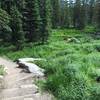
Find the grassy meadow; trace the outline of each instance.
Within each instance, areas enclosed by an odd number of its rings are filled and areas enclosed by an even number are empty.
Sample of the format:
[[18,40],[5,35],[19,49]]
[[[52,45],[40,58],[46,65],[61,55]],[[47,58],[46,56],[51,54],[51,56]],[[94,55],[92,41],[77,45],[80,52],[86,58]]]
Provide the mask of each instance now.
[[40,82],[40,85],[42,85],[44,89],[48,90],[49,91],[54,94],[54,95],[57,99],[58,100],[100,100],[100,84],[97,80],[97,76],[98,78],[100,75],[100,39],[99,41],[100,36],[92,34],[95,32],[95,29],[91,27],[87,27],[85,30],[81,31],[73,29],[57,29],[53,30],[49,37],[48,41],[49,42],[43,45],[35,45],[31,43],[27,45],[28,44],[25,44],[25,48],[23,50],[19,51],[12,51],[14,50],[14,46],[12,46],[0,47],[0,55],[2,56],[4,55],[8,57],[13,60],[15,60],[22,57],[27,57],[42,58],[46,59],[46,61],[42,61],[36,62],[38,65],[46,70],[45,72],[47,79],[44,81]]

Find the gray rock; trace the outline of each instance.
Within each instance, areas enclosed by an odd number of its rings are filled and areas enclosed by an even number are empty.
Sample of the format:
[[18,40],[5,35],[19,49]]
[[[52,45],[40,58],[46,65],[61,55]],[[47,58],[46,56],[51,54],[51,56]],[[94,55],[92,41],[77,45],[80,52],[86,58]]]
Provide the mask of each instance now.
[[34,74],[35,76],[42,77],[44,76],[44,69],[41,68],[35,64],[30,61],[38,60],[42,60],[38,58],[33,59],[35,58],[21,58],[20,60],[19,58],[17,63],[20,67],[21,66],[29,71],[29,72]]

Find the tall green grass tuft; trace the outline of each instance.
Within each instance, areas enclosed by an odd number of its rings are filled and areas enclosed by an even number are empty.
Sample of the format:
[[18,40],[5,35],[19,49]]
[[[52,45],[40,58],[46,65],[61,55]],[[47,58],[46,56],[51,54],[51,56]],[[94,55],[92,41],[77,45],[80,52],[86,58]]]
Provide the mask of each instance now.
[[4,75],[4,73],[5,75],[4,68],[1,64],[0,67],[0,75]]

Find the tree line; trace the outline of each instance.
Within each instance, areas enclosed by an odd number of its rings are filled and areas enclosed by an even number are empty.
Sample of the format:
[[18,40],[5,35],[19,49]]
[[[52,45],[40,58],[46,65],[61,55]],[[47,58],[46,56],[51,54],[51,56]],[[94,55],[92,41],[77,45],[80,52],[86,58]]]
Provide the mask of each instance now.
[[100,27],[100,0],[52,0],[52,7],[53,11],[52,15],[53,13],[52,20],[53,28],[58,28],[56,27],[60,28],[58,27],[63,28],[73,28],[82,29],[86,26],[89,25],[93,25],[97,28],[99,29]]
[[100,24],[100,1],[98,0],[74,0],[76,1],[70,0],[0,0],[0,42],[7,42],[12,44],[16,46],[18,50],[19,49],[22,48],[24,43],[29,42],[36,43],[34,42],[42,43],[42,44],[46,42],[51,31],[51,28],[70,28],[83,29],[88,25],[93,25],[99,32]]

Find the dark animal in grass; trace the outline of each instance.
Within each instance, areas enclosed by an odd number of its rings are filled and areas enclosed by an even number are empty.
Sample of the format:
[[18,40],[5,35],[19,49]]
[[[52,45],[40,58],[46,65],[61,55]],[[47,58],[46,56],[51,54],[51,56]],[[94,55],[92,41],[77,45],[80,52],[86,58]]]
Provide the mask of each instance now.
[[17,63],[15,64],[19,64],[18,65],[17,69],[18,68],[24,69],[24,71],[29,73],[29,71],[28,67],[21,63],[20,62],[19,60],[18,60],[13,61]]
[[13,61],[17,63],[16,64],[20,65],[18,67],[24,68],[25,67],[22,63],[21,64],[19,60],[17,60]]

